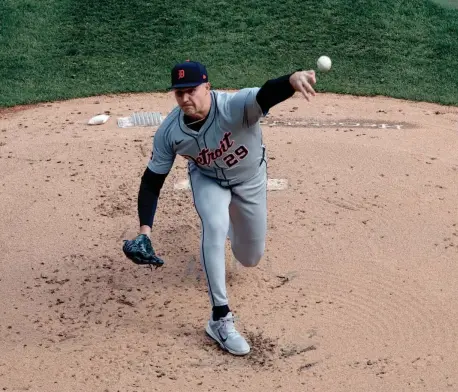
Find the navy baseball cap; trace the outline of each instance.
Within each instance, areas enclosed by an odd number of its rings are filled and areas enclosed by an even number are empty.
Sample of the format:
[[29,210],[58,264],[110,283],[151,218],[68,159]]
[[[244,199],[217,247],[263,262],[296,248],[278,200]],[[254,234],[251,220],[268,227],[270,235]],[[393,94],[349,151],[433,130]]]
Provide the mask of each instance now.
[[203,83],[208,82],[208,76],[206,68],[204,65],[198,62],[188,61],[178,64],[174,66],[171,72],[171,78],[172,82],[171,89],[182,88],[186,88],[195,87]]

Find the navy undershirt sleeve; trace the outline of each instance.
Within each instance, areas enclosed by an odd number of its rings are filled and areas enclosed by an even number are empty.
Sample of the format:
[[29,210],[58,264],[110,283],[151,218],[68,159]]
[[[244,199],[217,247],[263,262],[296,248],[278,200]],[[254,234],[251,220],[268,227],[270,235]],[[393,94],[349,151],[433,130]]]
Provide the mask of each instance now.
[[138,195],[138,213],[140,224],[140,226],[146,225],[152,227],[157,206],[159,195],[167,174],[158,174],[153,172],[148,168],[146,168],[142,177]]
[[268,80],[261,88],[257,94],[256,98],[265,116],[271,108],[279,103],[280,103],[293,96],[295,92],[294,88],[290,85],[289,79],[292,74],[288,74],[275,79]]

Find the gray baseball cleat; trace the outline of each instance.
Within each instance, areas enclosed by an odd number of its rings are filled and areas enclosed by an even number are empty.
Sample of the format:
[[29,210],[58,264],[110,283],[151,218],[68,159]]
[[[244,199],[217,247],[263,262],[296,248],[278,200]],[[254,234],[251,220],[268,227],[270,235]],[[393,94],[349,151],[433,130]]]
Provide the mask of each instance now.
[[214,321],[212,316],[207,324],[206,329],[207,334],[212,338],[220,345],[222,349],[227,351],[234,355],[238,355],[240,356],[248,354],[250,351],[250,346],[246,341],[234,327],[234,317],[230,311],[226,316]]

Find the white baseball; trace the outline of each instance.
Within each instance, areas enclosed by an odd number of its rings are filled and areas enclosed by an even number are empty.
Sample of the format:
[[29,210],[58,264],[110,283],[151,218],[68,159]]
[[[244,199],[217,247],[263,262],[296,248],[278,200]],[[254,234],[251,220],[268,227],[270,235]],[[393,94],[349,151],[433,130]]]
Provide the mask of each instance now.
[[331,68],[332,63],[330,58],[327,56],[321,56],[317,61],[317,65],[319,70],[323,72],[326,72],[330,70]]

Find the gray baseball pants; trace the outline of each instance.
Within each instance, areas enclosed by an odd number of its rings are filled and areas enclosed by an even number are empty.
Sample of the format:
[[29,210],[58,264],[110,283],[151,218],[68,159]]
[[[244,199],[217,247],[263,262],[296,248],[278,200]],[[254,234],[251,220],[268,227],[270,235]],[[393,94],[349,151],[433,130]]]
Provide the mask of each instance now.
[[221,186],[218,182],[202,174],[196,166],[191,163],[188,171],[194,204],[201,221],[200,261],[206,277],[209,295],[212,306],[228,305],[226,285],[225,245],[228,235],[234,257],[245,267],[253,267],[257,265],[264,254],[267,225],[267,163],[263,161],[256,175],[246,182],[229,188]]

